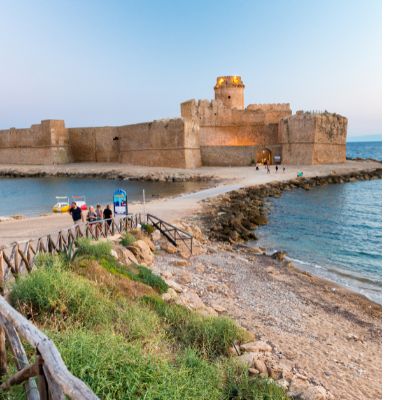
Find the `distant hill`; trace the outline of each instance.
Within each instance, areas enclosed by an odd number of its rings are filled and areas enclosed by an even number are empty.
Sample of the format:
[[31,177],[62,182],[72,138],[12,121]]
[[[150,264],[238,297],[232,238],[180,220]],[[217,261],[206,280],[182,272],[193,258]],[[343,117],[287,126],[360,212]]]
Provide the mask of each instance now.
[[378,141],[382,141],[382,135],[380,134],[377,134],[373,135],[366,135],[358,136],[348,137],[347,142],[361,142]]

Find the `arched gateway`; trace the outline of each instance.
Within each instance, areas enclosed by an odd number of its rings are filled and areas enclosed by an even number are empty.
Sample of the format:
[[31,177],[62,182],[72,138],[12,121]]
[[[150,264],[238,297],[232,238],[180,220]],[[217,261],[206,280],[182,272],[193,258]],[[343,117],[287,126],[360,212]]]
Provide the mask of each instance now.
[[270,165],[272,164],[272,152],[268,148],[264,148],[256,153],[256,163],[266,164],[264,163],[267,162],[269,166]]

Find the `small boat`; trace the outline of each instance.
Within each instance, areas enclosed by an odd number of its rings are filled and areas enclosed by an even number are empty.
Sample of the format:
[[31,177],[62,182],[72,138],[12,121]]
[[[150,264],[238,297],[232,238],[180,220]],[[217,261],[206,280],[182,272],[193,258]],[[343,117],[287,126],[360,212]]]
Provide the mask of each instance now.
[[86,203],[86,199],[85,196],[72,196],[72,201],[76,203],[79,208],[80,206],[81,210],[87,210],[88,208]]
[[52,211],[56,213],[63,213],[68,212],[70,208],[69,199],[67,196],[57,196],[56,199],[57,199],[57,203],[53,206]]

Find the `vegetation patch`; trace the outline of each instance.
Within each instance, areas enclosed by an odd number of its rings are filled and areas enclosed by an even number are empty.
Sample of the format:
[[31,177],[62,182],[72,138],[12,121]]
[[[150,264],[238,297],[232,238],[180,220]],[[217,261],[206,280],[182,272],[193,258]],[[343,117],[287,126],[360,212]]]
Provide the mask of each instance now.
[[136,240],[135,236],[131,233],[128,233],[128,232],[121,235],[120,242],[121,245],[126,247],[132,245]]
[[144,223],[145,224],[141,224],[141,229],[148,234],[151,234],[155,231],[155,227],[154,226],[150,224]]
[[85,279],[78,276],[69,271],[54,267],[52,268],[40,268],[23,278],[18,280],[14,285],[10,293],[10,301],[13,306],[28,317],[41,322],[52,321],[62,324],[66,322],[74,322],[83,324],[92,327],[96,325],[102,324],[110,320],[110,301],[103,295]]
[[107,241],[102,241],[94,242],[87,238],[79,238],[76,242],[77,248],[74,257],[80,257],[84,256],[91,257],[97,259],[106,258],[111,256],[112,244]]
[[170,304],[157,297],[146,296],[141,300],[150,306],[166,323],[170,334],[176,339],[176,343],[183,347],[190,347],[195,349],[203,356],[210,359],[220,356],[227,355],[229,347],[236,341],[243,341],[247,340],[249,334],[243,329],[239,327],[230,319],[221,317],[203,316],[199,314],[195,313],[184,307],[176,304]]
[[151,270],[144,266],[140,265],[136,266],[138,273],[132,277],[136,281],[141,282],[153,288],[159,292],[159,293],[163,293],[167,292],[168,288],[168,286],[164,280],[159,276],[153,273]]

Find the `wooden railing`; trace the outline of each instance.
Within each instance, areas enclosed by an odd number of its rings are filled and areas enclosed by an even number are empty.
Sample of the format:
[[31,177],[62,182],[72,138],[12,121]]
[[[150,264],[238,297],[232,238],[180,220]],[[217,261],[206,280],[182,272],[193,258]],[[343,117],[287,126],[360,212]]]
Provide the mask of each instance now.
[[147,214],[147,223],[151,223],[154,227],[160,231],[162,235],[166,237],[168,241],[172,243],[175,246],[177,246],[179,240],[187,247],[191,255],[193,251],[193,239],[192,235],[169,223],[151,214]]
[[[24,384],[26,399],[31,400],[59,400],[67,398],[74,400],[80,400],[84,399],[93,400],[99,398],[84,383],[69,372],[53,342],[15,309],[0,295],[0,375],[1,381],[0,392],[6,391],[15,385]],[[17,372],[5,381],[2,380],[8,371],[6,345],[7,341],[15,360]],[[28,343],[35,351],[34,361],[30,364],[22,343],[21,338]]]
[[5,282],[12,276],[16,277],[25,272],[31,272],[33,265],[35,255],[40,252],[47,253],[57,253],[65,251],[74,251],[77,239],[81,237],[85,237],[97,240],[101,238],[106,238],[110,236],[128,231],[136,227],[137,223],[136,215],[128,215],[117,219],[111,219],[85,223],[77,224],[63,230],[34,239],[22,242],[17,242],[8,247],[0,248],[0,294],[4,294]]

